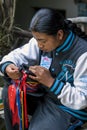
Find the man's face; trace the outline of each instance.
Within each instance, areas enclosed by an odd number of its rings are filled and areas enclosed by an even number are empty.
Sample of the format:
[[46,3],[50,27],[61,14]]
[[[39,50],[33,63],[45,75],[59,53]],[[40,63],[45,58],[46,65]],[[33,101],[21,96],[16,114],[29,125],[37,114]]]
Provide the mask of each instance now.
[[38,46],[40,49],[41,50],[46,51],[44,52],[49,52],[55,49],[60,45],[60,41],[57,36],[49,35],[48,35],[44,33],[35,32],[33,31],[32,33],[34,37],[37,41],[38,42]]

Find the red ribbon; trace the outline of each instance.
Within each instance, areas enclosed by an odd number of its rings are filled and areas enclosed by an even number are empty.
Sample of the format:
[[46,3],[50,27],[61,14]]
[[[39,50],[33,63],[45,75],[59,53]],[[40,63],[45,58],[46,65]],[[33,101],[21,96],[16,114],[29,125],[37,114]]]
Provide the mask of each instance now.
[[16,88],[14,84],[13,84],[9,86],[8,89],[8,97],[10,110],[12,111],[12,121],[13,127],[16,123],[19,124],[20,120],[18,114],[18,108],[16,104]]
[[24,123],[25,121],[24,125],[25,123],[25,128],[28,128],[29,126],[29,121],[28,116],[27,107],[26,94],[26,88],[27,90],[26,85],[27,74],[23,71],[23,73],[22,71],[23,75],[20,88],[21,88],[21,89],[24,93]]
[[[27,105],[26,94],[27,88],[29,88],[29,92],[33,92],[37,91],[38,85],[38,83],[36,82],[28,82],[26,83],[27,76],[28,76],[25,71],[22,71],[23,75],[21,79],[20,80],[16,80],[15,79],[14,84],[10,85],[8,89],[8,93],[9,105],[10,109],[12,112],[12,123],[14,126],[17,122],[19,125],[20,121],[20,120],[18,116],[18,108],[16,102],[16,88],[19,87],[20,91],[20,97],[24,104],[23,103],[24,116],[23,114],[24,120],[24,127],[27,129],[29,126],[29,122],[27,109]],[[21,94],[22,91],[23,93],[23,99],[22,100]]]

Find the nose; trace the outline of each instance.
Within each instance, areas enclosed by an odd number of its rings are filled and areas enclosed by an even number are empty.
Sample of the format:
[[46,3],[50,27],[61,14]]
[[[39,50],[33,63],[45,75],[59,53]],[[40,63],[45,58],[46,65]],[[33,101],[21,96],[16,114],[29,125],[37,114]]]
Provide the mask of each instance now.
[[38,47],[41,49],[45,48],[44,47],[44,45],[40,43],[38,43]]

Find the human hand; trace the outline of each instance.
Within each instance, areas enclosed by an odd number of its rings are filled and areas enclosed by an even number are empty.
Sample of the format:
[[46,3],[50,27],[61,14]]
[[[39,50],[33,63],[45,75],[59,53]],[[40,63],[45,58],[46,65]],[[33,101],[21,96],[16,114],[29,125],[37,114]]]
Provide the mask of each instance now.
[[19,79],[21,77],[21,73],[19,71],[18,67],[13,64],[9,64],[6,68],[6,70],[5,71],[8,76],[12,79]]
[[54,79],[51,75],[50,71],[47,69],[43,67],[39,66],[30,66],[29,69],[35,76],[31,75],[29,75],[30,78],[37,81],[42,84],[50,88],[52,85],[54,81]]

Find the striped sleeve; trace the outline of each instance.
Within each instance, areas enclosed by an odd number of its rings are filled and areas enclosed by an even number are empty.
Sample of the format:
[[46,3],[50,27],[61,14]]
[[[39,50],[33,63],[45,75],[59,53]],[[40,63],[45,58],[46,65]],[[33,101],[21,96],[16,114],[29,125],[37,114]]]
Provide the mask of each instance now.
[[50,89],[51,93],[52,92],[56,95],[60,94],[61,91],[64,85],[64,83],[60,81],[56,78],[53,84]]
[[5,74],[5,70],[6,68],[9,64],[13,64],[13,63],[9,61],[7,62],[6,62],[0,65],[0,71],[4,74]]

